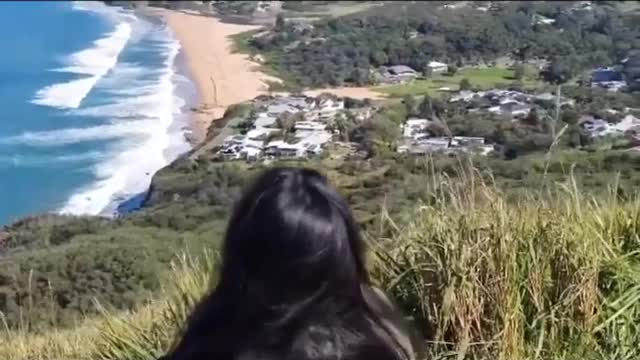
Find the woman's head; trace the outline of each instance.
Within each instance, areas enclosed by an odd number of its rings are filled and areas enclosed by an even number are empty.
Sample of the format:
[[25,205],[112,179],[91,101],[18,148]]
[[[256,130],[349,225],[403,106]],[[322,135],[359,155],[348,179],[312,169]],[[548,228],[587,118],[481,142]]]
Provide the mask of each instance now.
[[246,192],[235,207],[227,229],[218,284],[193,313],[182,337],[169,358],[173,360],[214,358],[221,359],[259,358],[264,359],[347,359],[374,358],[366,354],[375,354],[378,359],[396,359],[397,352],[372,329],[372,323],[379,323],[363,294],[363,285],[369,285],[364,261],[363,244],[356,224],[347,204],[323,176],[313,170],[297,168],[273,168],[263,173]]
[[220,285],[224,288],[231,287],[242,293],[243,297],[257,302],[252,306],[275,306],[334,295],[357,297],[362,283],[367,281],[360,235],[347,204],[323,176],[313,170],[297,168],[273,168],[262,174],[239,202],[229,224],[223,250],[223,265],[221,271]]

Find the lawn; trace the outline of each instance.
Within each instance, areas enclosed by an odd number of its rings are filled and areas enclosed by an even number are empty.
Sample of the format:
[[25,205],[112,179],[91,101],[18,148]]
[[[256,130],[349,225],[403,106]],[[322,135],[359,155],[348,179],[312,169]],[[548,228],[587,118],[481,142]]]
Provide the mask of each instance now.
[[[461,80],[465,78],[469,80],[472,86],[479,89],[487,89],[495,87],[498,85],[509,85],[517,82],[513,75],[513,70],[505,68],[495,67],[481,69],[477,68],[462,69],[452,76],[443,74],[436,74],[430,79],[418,79],[410,83],[393,85],[384,85],[374,88],[375,91],[379,91],[392,97],[401,97],[408,94],[415,95],[421,95],[428,94],[431,96],[438,96],[447,90],[438,90],[441,88],[447,88],[451,91],[457,91]],[[524,78],[523,84],[527,87],[536,87],[540,84],[535,75],[528,69],[527,73],[532,74]]]

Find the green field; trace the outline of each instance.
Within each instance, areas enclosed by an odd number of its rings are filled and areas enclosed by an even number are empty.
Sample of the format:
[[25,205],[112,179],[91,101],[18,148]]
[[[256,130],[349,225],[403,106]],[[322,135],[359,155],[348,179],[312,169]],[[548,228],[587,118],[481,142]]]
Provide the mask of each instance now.
[[[461,80],[465,78],[469,80],[473,88],[484,89],[492,88],[502,84],[507,85],[518,82],[513,75],[513,70],[505,68],[494,67],[485,69],[474,68],[462,69],[452,76],[443,74],[435,74],[431,79],[418,79],[410,83],[393,85],[384,85],[374,88],[375,91],[379,91],[392,97],[402,97],[408,94],[415,95],[421,95],[428,94],[431,96],[438,96],[447,91],[437,90],[441,88],[448,88],[452,91],[457,91]],[[523,79],[523,84],[527,87],[537,87],[541,83],[536,79],[537,75],[531,74]],[[533,69],[527,69],[529,73]]]

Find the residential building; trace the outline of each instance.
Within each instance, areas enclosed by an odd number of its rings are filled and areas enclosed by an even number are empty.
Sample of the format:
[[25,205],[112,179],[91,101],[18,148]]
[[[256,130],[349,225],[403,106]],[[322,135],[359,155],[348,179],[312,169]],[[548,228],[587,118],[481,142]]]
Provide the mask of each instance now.
[[269,142],[264,149],[264,154],[267,156],[283,158],[291,158],[302,157],[306,155],[306,147],[299,143],[295,144],[290,144],[281,140]]
[[442,72],[446,72],[448,69],[448,65],[444,63],[435,61],[430,61],[427,65],[431,70],[432,72],[437,73]]
[[610,91],[617,91],[622,88],[627,86],[627,84],[622,73],[613,69],[609,68],[601,68],[593,71],[591,77],[591,87],[599,87],[607,89]]
[[383,81],[389,83],[400,83],[410,81],[416,78],[418,74],[415,70],[407,66],[403,65],[397,65],[384,68],[381,73]]
[[412,118],[407,120],[402,127],[403,135],[405,138],[414,138],[419,136],[425,133],[427,128],[431,121],[427,119]]
[[543,16],[539,14],[535,14],[533,17],[533,23],[537,25],[551,25],[555,23],[556,21],[557,20],[553,19]]
[[315,121],[299,121],[294,124],[296,130],[322,131],[326,129],[327,125],[324,123],[319,122]]

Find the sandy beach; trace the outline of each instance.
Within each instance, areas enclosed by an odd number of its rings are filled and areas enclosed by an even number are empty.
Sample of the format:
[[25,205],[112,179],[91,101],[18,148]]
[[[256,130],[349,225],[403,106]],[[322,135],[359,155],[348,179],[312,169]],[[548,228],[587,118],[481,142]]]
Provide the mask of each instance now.
[[256,70],[258,64],[249,60],[246,54],[233,53],[231,35],[259,28],[259,26],[229,24],[220,22],[217,18],[191,13],[154,8],[151,12],[164,18],[181,44],[189,70],[197,86],[201,99],[201,104],[195,112],[194,141],[198,142],[204,139],[207,130],[212,121],[221,117],[228,106],[237,103],[249,100],[259,95],[267,92],[267,81],[278,81],[278,79],[264,74]]

